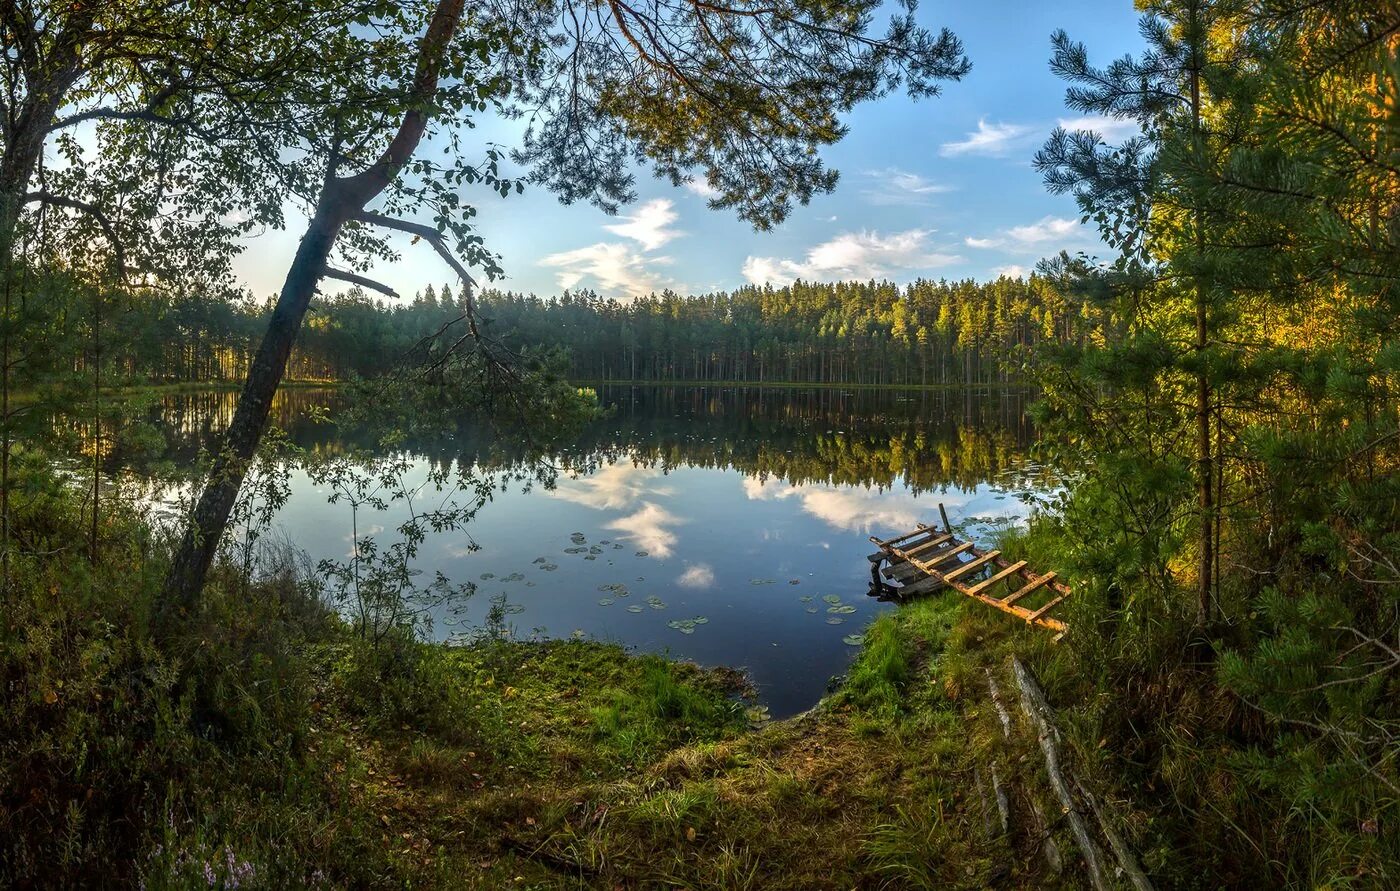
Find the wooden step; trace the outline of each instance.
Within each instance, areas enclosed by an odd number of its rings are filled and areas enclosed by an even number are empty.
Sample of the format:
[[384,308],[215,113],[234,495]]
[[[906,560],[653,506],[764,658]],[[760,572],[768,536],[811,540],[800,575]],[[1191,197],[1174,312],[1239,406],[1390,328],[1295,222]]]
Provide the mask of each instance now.
[[1002,552],[993,550],[944,574],[945,579],[951,581],[982,568],[989,562],[994,560]]
[[985,580],[965,591],[969,596],[977,596],[984,590],[1020,571],[1026,565],[1026,561],[1018,561]]
[[1030,583],[1008,596],[1002,599],[1001,603],[1009,605],[1044,586],[1051,583],[1057,576],[1057,572],[1051,571]]
[[930,555],[930,559],[915,557],[909,561],[926,572],[937,572],[936,567],[964,552],[974,547],[973,543],[965,542],[954,547],[945,549]]
[[896,590],[895,594],[902,599],[933,592],[946,586],[942,580],[933,576],[924,576],[916,581],[912,581]]
[[1062,594],[1057,596],[1026,617],[1027,622],[1033,623],[1054,607],[1058,605],[1066,599],[1068,595]]
[[910,548],[904,548],[900,549],[907,559],[909,555],[914,555],[927,550],[933,548],[943,545],[952,539],[951,534],[943,534],[935,537]]
[[934,530],[930,527],[923,524],[918,524],[918,528],[913,531],[885,540],[878,539],[873,536],[869,536],[869,540],[882,548],[887,548],[897,543],[902,542]]

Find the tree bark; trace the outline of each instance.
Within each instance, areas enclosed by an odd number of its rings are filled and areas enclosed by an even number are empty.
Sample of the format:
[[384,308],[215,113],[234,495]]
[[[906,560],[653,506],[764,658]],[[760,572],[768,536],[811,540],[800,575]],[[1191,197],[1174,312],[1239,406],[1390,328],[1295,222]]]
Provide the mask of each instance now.
[[[1214,516],[1215,512],[1213,454],[1210,426],[1211,408],[1211,382],[1206,364],[1209,339],[1208,294],[1203,277],[1198,270],[1194,277],[1194,301],[1196,334],[1195,351],[1198,365],[1196,375],[1197,489],[1200,530],[1199,537],[1197,627],[1203,632],[1213,618],[1213,581],[1215,558]],[[1191,50],[1190,87],[1192,150],[1198,163],[1204,160],[1201,91],[1201,36],[1197,4],[1190,8]],[[1206,238],[1201,196],[1197,194],[1194,199],[1193,218],[1194,238],[1197,252],[1196,263],[1202,262]]]
[[381,157],[360,174],[337,179],[333,166],[313,217],[300,244],[243,387],[233,419],[215,455],[209,475],[165,579],[161,610],[163,619],[196,606],[243,481],[265,431],[274,396],[284,376],[291,350],[341,228],[391,183],[413,155],[426,130],[429,108],[436,91],[444,53],[460,22],[463,0],[439,0],[419,49],[417,65],[403,120]]

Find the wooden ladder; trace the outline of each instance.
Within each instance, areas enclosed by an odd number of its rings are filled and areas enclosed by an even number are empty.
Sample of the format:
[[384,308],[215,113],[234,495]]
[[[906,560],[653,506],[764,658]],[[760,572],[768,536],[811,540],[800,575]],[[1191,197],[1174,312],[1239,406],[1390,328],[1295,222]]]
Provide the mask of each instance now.
[[[891,568],[901,567],[892,575],[905,582],[898,592],[921,593],[944,586],[1035,625],[1057,632],[1054,639],[1058,641],[1069,630],[1065,622],[1049,614],[1063,604],[1071,594],[1071,588],[1059,581],[1055,572],[1037,574],[1028,569],[1025,561],[1007,561],[998,550],[981,550],[972,542],[959,540],[949,525],[946,513],[941,503],[939,508],[944,530],[920,523],[915,530],[884,540],[870,536],[880,550],[870,558],[876,570],[880,561],[888,561]],[[1036,608],[1027,608],[1019,602],[1043,589],[1051,594],[1051,598]],[[1016,587],[1002,596],[994,596],[992,590],[1004,583],[1012,583]]]

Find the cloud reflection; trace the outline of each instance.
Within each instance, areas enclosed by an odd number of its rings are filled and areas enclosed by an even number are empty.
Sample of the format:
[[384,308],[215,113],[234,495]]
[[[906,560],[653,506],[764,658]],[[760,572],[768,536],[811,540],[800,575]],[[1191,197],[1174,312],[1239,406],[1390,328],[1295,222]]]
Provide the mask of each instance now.
[[680,524],[685,521],[652,502],[644,502],[640,510],[607,524],[605,528],[623,533],[621,537],[632,542],[652,555],[663,559],[671,555],[678,537],[667,527]]
[[713,586],[715,579],[713,569],[707,564],[700,563],[691,565],[677,578],[676,583],[681,586],[690,588],[703,589]]
[[949,493],[919,497],[905,491],[879,490],[853,486],[809,485],[794,485],[782,480],[771,478],[764,480],[750,477],[743,480],[743,489],[749,499],[758,501],[799,500],[803,511],[838,530],[870,534],[874,530],[911,529],[918,521],[935,522],[938,501],[943,501],[949,511],[962,515],[1021,517],[1025,515],[1025,506],[1014,498],[996,499],[996,494],[985,486],[964,495]]
[[648,496],[670,496],[674,491],[671,487],[659,484],[663,475],[657,470],[620,462],[609,465],[584,478],[561,480],[550,495],[595,509],[627,509]]

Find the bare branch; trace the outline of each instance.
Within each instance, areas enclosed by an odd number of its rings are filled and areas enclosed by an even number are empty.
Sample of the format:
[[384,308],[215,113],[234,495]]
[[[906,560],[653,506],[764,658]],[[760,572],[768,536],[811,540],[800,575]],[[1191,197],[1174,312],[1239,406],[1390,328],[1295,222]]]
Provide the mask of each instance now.
[[389,286],[369,278],[347,271],[332,268],[328,266],[323,268],[322,273],[323,277],[343,281],[374,290],[396,299],[402,296]]

